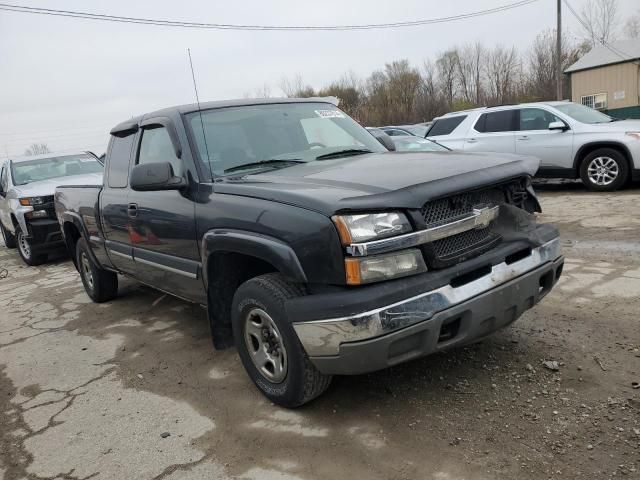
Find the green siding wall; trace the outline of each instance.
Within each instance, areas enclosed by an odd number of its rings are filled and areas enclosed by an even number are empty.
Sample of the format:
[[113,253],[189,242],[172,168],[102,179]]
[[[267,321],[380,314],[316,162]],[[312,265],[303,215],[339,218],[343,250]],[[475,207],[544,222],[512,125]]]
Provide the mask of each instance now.
[[634,107],[629,107],[614,109],[606,110],[605,113],[613,117],[623,119],[633,118],[634,119],[640,119],[640,106],[632,106]]

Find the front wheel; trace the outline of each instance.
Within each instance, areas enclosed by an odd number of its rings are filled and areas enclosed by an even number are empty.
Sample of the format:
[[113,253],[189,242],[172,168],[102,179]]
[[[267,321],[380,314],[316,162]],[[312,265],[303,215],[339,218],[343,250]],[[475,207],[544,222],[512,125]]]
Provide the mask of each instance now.
[[30,266],[36,266],[45,262],[48,258],[47,254],[40,254],[34,253],[30,241],[26,236],[20,227],[16,226],[16,239],[19,255],[26,264]]
[[232,306],[232,324],[234,340],[243,365],[252,380],[265,396],[278,405],[291,408],[300,406],[312,400],[324,392],[330,384],[331,376],[320,373],[311,363],[298,339],[291,323],[286,315],[284,304],[287,299],[300,296],[304,293],[299,287],[289,282],[279,274],[267,274],[250,279],[239,287],[234,296]]
[[7,248],[12,249],[16,248],[16,240],[15,236],[8,231],[4,226],[0,220],[0,231],[2,235],[4,243]]
[[629,177],[629,171],[627,162],[623,155],[617,150],[608,148],[601,148],[586,155],[581,164],[580,169],[580,176],[582,181],[586,188],[595,191],[613,191],[622,187],[627,181]]
[[113,299],[117,296],[118,286],[117,274],[100,268],[93,262],[89,252],[89,248],[85,239],[79,238],[76,248],[76,264],[80,274],[83,285],[87,294],[94,302],[99,303],[105,302]]

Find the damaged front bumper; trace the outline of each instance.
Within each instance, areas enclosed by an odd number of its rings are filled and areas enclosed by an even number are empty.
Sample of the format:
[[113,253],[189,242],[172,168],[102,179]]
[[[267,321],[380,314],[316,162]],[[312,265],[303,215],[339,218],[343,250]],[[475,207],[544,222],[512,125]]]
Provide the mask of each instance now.
[[316,367],[324,373],[345,374],[363,373],[376,370],[449,347],[480,338],[512,322],[549,292],[561,274],[563,262],[559,238],[555,238],[530,250],[526,256],[510,257],[479,272],[467,281],[457,281],[375,309],[337,317],[310,321],[295,322],[293,326],[305,350]]

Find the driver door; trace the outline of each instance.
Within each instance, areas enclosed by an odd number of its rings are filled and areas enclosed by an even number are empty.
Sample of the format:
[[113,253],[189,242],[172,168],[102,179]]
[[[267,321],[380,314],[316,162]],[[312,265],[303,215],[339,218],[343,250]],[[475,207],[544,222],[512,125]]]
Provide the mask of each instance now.
[[549,123],[563,121],[552,113],[542,108],[521,108],[519,112],[519,130],[516,134],[516,153],[534,156],[540,159],[540,168],[571,168],[573,164],[572,152],[573,148],[573,134],[571,130],[549,130]]
[[[188,186],[186,190],[136,191],[129,189],[127,204],[129,240],[131,244],[135,263],[136,277],[143,282],[160,289],[171,291],[187,299],[200,302],[203,298],[203,285],[201,277],[200,258],[196,237],[195,204]],[[189,173],[188,168],[175,147],[177,139],[172,123],[164,120],[160,123],[144,123],[133,165],[158,162],[170,162],[175,176],[193,177],[193,172]]]

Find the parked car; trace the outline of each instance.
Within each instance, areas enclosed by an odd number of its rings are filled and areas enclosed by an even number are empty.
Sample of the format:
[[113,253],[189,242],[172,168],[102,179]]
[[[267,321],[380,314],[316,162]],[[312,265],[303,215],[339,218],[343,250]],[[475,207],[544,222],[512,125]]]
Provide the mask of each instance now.
[[396,136],[391,138],[395,146],[395,151],[403,152],[401,151],[416,152],[423,151],[425,152],[430,151],[440,152],[449,151],[450,149],[434,141],[427,139],[414,136]]
[[378,127],[382,130],[385,131],[388,135],[393,136],[404,136],[411,135],[415,136],[424,137],[430,126],[432,122],[426,122],[421,124],[409,125],[394,126],[390,126]]
[[613,191],[625,185],[630,178],[640,179],[640,120],[619,121],[602,113],[582,105],[566,101],[533,103],[477,109],[451,113],[435,119],[427,137],[451,148],[467,151],[513,153],[537,156],[541,162],[537,177],[580,179],[588,189],[599,191]]
[[391,151],[395,151],[396,146],[391,136],[390,136],[384,131],[378,128],[374,127],[365,127],[368,132],[374,136],[387,150]]
[[18,248],[19,255],[26,264],[31,266],[40,264],[47,260],[48,254],[56,250],[64,250],[64,244],[58,223],[54,213],[54,197],[55,187],[61,183],[72,184],[101,184],[103,167],[90,152],[78,152],[62,154],[48,154],[21,157],[9,159],[0,164],[0,230],[7,248]]
[[563,262],[557,228],[537,223],[531,212],[540,208],[529,180],[539,163],[531,157],[490,154],[388,152],[373,136],[334,105],[313,98],[224,101],[174,107],[132,118],[112,128],[103,186],[61,186],[56,189],[55,206],[69,253],[73,256],[87,294],[98,303],[116,298],[119,272],[167,293],[207,306],[214,346],[222,348],[235,344],[248,375],[268,399],[292,408],[314,399],[328,387],[332,375],[370,372],[479,339],[514,321],[550,291],[561,273]]

